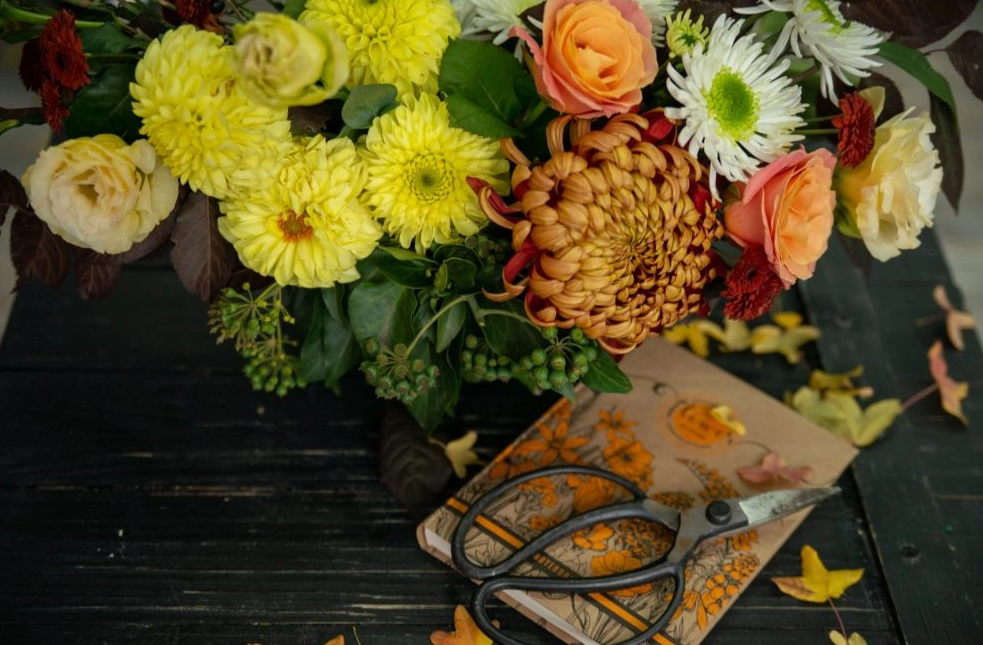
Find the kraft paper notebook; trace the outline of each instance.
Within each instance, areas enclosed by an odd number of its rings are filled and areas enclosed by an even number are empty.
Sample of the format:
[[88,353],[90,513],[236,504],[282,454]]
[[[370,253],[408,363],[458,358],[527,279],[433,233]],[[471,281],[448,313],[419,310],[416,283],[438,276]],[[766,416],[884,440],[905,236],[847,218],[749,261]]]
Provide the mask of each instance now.
[[[598,394],[580,387],[575,401],[560,400],[455,495],[417,527],[421,547],[450,565],[449,543],[461,515],[483,493],[511,476],[551,465],[579,463],[602,467],[632,480],[659,502],[681,508],[721,498],[737,497],[789,486],[785,481],[763,486],[745,483],[735,469],[758,464],[766,452],[778,453],[790,466],[809,466],[813,472],[804,486],[832,485],[857,453],[852,446],[815,425],[770,396],[692,354],[661,339],[653,339],[626,357],[621,366],[634,385],[628,394]],[[804,511],[749,531],[704,543],[688,567],[682,605],[656,643],[686,645],[698,644],[810,511]],[[467,552],[479,564],[496,562],[527,540],[568,516],[618,500],[621,493],[597,479],[571,476],[536,479],[493,507],[467,539]],[[620,591],[556,597],[518,592],[502,599],[568,643],[615,643],[641,631],[662,614],[672,583]],[[641,520],[624,520],[616,526],[597,525],[560,542],[515,573],[535,575],[602,575],[631,569],[659,557],[668,547],[673,533]],[[724,405],[748,428],[744,437],[733,432],[710,411]]]

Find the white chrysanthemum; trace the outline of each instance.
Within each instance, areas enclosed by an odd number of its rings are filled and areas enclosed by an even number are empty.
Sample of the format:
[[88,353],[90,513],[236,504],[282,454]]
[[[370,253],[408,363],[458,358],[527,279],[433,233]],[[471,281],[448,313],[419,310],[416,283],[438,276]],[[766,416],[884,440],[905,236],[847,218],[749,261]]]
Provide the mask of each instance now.
[[674,12],[679,0],[636,0],[638,4],[649,19],[652,25],[652,34],[651,41],[654,46],[661,47],[664,43],[664,38],[667,24],[666,21],[667,17]]
[[794,142],[804,138],[793,131],[805,123],[797,115],[804,110],[800,88],[784,75],[790,61],[770,62],[761,45],[751,34],[739,37],[743,22],[720,16],[714,24],[706,48],[698,44],[692,53],[681,56],[685,75],[668,65],[667,89],[682,106],[665,109],[667,117],[685,121],[678,138],[695,157],[701,150],[710,161],[711,186],[716,197],[715,181],[719,174],[731,181],[746,181],[758,164],[771,162],[786,152]]
[[527,28],[521,17],[522,13],[542,2],[542,0],[450,0],[462,28],[461,37],[468,39],[486,39],[490,36],[493,43],[499,45],[507,40],[512,27]]
[[736,10],[741,13],[760,13],[769,10],[794,14],[792,20],[787,21],[780,34],[771,55],[773,59],[781,55],[789,44],[797,57],[812,56],[819,63],[821,70],[821,92],[824,97],[835,98],[833,73],[849,86],[854,85],[856,78],[869,76],[868,69],[881,64],[872,58],[885,38],[880,32],[864,24],[845,20],[839,8],[841,4],[838,0],[762,0],[761,5]]

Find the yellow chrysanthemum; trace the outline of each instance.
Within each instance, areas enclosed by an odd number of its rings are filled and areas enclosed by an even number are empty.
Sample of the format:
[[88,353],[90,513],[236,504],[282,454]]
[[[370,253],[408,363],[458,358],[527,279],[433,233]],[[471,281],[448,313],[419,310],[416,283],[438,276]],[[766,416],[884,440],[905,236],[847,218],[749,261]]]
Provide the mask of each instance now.
[[159,40],[151,43],[136,68],[135,82],[130,84],[134,113],[144,121],[141,130],[174,175],[195,189],[220,199],[228,197],[244,186],[253,186],[269,179],[266,167],[290,142],[290,128],[286,108],[274,109],[254,104],[237,87],[232,66],[232,49],[224,45],[220,36],[186,25],[168,32]]
[[382,233],[381,228],[357,198],[365,183],[364,168],[351,141],[344,138],[327,141],[318,135],[304,142],[294,143],[280,161],[272,183],[254,190],[243,191],[238,197],[220,203],[224,217],[219,219],[219,230],[234,246],[243,264],[263,275],[272,276],[280,285],[294,285],[307,288],[324,288],[358,279],[357,261],[369,255],[377,245]]
[[467,179],[473,176],[487,182],[500,193],[507,189],[508,162],[504,159],[498,142],[451,126],[446,105],[433,95],[425,93],[418,98],[411,97],[405,104],[376,119],[365,138],[363,154],[369,176],[363,199],[382,221],[386,232],[395,237],[405,249],[413,245],[421,254],[434,243],[449,243],[478,232],[487,220]]
[[376,0],[370,3],[363,0],[309,0],[299,20],[312,18],[326,23],[342,37],[350,55],[352,69],[347,86],[382,83],[395,84],[401,97],[421,90],[435,93],[440,60],[449,40],[458,37],[461,29],[449,0]]

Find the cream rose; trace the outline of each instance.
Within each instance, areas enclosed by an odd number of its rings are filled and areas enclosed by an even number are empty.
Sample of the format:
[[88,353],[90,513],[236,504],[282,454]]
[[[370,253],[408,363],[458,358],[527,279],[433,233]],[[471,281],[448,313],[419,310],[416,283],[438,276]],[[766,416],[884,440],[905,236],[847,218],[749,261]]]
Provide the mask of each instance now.
[[275,108],[320,103],[334,95],[347,79],[349,66],[347,51],[339,36],[326,24],[311,19],[301,23],[281,14],[259,13],[250,22],[235,26],[234,62],[236,71],[248,95],[257,102]]
[[536,65],[534,76],[538,90],[557,111],[585,118],[613,115],[626,112],[641,102],[641,89],[652,83],[658,70],[655,48],[651,44],[651,23],[639,5],[631,0],[547,0],[544,10],[542,47],[538,45],[529,34],[517,27],[512,33],[528,43]]
[[171,212],[178,198],[178,182],[157,157],[151,145],[145,140],[137,140],[131,146],[115,135],[103,134],[97,136],[72,139],[42,151],[34,164],[27,169],[22,179],[30,202],[36,214],[47,223],[53,232],[72,244],[104,253],[122,253],[147,237],[151,230]]
[[786,288],[799,279],[807,279],[813,275],[816,262],[826,250],[834,222],[835,194],[831,188],[835,157],[824,148],[807,153],[801,148],[780,158],[756,172],[746,184],[738,184],[741,198],[725,207],[725,228],[729,236],[742,246],[763,245],[769,261]]
[[913,107],[877,127],[874,148],[863,163],[854,168],[843,168],[838,171],[835,186],[848,225],[855,227],[873,257],[885,261],[900,254],[901,250],[916,248],[920,243],[918,237],[922,229],[933,225],[935,203],[941,187],[942,175],[938,154],[928,136],[936,129],[926,113],[908,119]]

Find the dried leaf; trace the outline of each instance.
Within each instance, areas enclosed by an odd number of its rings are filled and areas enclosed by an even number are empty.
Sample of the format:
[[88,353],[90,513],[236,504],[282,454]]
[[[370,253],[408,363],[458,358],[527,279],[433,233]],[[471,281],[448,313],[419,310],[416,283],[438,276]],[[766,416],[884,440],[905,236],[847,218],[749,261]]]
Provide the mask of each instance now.
[[834,630],[834,631],[829,632],[829,638],[834,645],[867,645],[867,641],[858,633],[855,632],[850,635],[848,640],[845,638],[843,633]]
[[229,280],[236,256],[233,247],[219,233],[217,223],[219,213],[217,200],[196,191],[190,195],[179,210],[172,235],[174,245],[171,256],[175,270],[186,288],[208,302],[212,301]]
[[943,410],[960,419],[964,424],[968,425],[968,420],[961,409],[961,401],[968,396],[968,382],[955,382],[948,375],[948,367],[945,360],[941,341],[936,341],[930,348],[928,353],[930,372],[939,388]]
[[828,373],[821,370],[814,370],[810,373],[808,386],[821,392],[826,391],[831,391],[850,396],[865,399],[873,395],[874,391],[870,386],[860,387],[854,386],[852,380],[862,375],[864,369],[863,365],[858,365],[848,372],[840,373]]
[[344,635],[339,635],[324,644],[325,645],[345,645],[345,640]]
[[402,406],[387,405],[379,426],[377,459],[380,479],[396,500],[402,504],[415,515],[422,516],[442,498],[441,494],[450,479],[452,469],[441,447],[429,442],[423,429]]
[[746,322],[725,318],[723,328],[709,320],[701,320],[694,323],[706,335],[720,342],[718,349],[725,352],[734,352],[747,350],[751,344],[751,333]]
[[454,632],[449,632],[438,630],[432,632],[430,638],[432,645],[493,645],[493,641],[479,630],[464,605],[457,605],[454,614]]
[[710,415],[717,421],[729,428],[731,431],[740,436],[745,436],[747,432],[746,425],[734,416],[733,410],[728,405],[718,405],[710,409]]
[[793,364],[799,362],[802,357],[801,347],[806,343],[818,339],[821,335],[820,329],[810,325],[803,325],[785,330],[775,325],[764,324],[756,327],[752,330],[751,343],[752,352],[756,354],[777,353],[782,354],[788,362]]
[[68,274],[71,260],[70,245],[52,232],[42,220],[29,211],[17,211],[11,224],[11,236],[10,247],[11,259],[17,274],[15,290],[19,289],[27,280],[37,278],[50,288],[58,287]]
[[804,482],[814,472],[808,467],[789,468],[783,459],[776,453],[769,452],[762,459],[759,465],[755,466],[739,468],[735,470],[741,478],[750,483],[757,484],[775,483],[784,481],[796,484]]
[[810,420],[838,436],[844,437],[857,447],[865,447],[871,444],[888,429],[902,409],[902,403],[897,399],[885,399],[875,403],[863,410],[854,397],[831,391],[824,393],[803,385],[793,396],[787,398],[786,403]]
[[455,474],[459,478],[465,478],[467,466],[483,463],[473,449],[478,437],[477,431],[471,430],[458,439],[448,442],[444,447],[444,451],[447,458],[450,462]]
[[975,328],[975,318],[967,312],[955,309],[950,303],[944,286],[940,284],[933,289],[933,298],[940,308],[945,312],[947,337],[955,348],[961,351],[965,348],[962,331]]
[[980,67],[980,61],[983,57],[983,34],[979,31],[966,31],[957,39],[950,44],[945,50],[954,68],[961,76],[971,91],[978,99],[983,100],[983,74]]
[[76,268],[76,281],[80,297],[85,300],[105,297],[113,290],[120,276],[122,270],[119,264],[105,262],[102,258],[109,257],[92,251],[87,248],[78,253]]
[[805,602],[824,603],[832,599],[838,598],[851,586],[860,580],[863,574],[863,569],[845,569],[829,571],[823,564],[814,548],[808,545],[803,545],[800,554],[802,561],[802,575],[798,577],[776,577],[770,578],[779,588],[783,592]]

